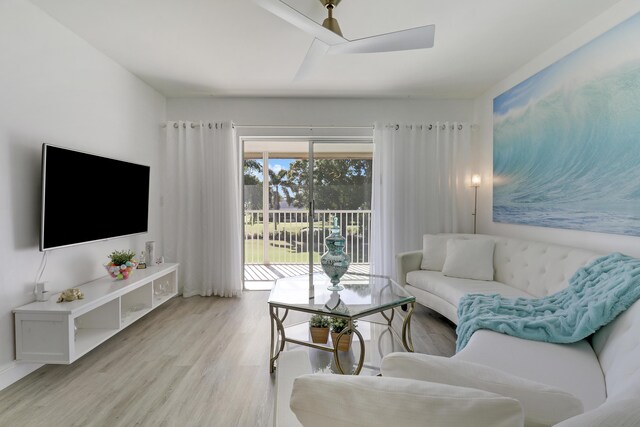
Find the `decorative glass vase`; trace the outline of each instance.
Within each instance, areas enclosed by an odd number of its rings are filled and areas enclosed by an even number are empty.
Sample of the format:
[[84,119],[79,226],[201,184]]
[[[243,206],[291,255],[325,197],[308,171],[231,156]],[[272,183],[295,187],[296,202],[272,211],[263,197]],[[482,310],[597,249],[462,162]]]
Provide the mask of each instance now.
[[117,265],[112,262],[103,265],[107,271],[109,276],[117,280],[124,280],[128,279],[133,272],[137,266],[137,262],[133,259],[121,265]]
[[347,271],[350,264],[349,256],[344,251],[345,243],[346,239],[340,235],[340,228],[338,222],[338,218],[334,216],[333,220],[333,224],[330,235],[325,239],[325,243],[327,250],[320,259],[323,270],[330,279],[332,286],[328,286],[328,290],[337,291],[345,288],[339,284],[341,278]]

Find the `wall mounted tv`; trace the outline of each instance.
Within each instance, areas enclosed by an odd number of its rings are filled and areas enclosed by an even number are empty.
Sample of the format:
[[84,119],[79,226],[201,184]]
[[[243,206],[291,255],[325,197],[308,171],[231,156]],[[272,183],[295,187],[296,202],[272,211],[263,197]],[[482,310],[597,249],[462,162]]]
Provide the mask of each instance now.
[[103,157],[47,144],[42,145],[42,201],[40,250],[43,251],[147,232],[148,228],[148,219],[150,167],[125,161]]

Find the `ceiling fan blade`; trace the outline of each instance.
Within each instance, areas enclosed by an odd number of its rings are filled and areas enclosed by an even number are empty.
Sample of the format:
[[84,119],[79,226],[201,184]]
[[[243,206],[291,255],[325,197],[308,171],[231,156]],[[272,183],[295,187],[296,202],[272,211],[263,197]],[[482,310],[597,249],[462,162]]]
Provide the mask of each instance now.
[[280,0],[254,0],[255,3],[277,16],[295,26],[312,35],[317,39],[328,45],[333,45],[347,42],[348,40],[324,27],[305,15],[301,13],[287,4]]
[[329,51],[330,54],[339,53],[370,53],[396,51],[430,48],[434,46],[435,25],[429,25],[400,31],[373,36],[355,40],[340,44],[330,46]]
[[299,81],[304,79],[308,76],[318,63],[323,56],[328,52],[329,46],[325,43],[317,39],[314,39],[295,77],[294,76],[294,81]]

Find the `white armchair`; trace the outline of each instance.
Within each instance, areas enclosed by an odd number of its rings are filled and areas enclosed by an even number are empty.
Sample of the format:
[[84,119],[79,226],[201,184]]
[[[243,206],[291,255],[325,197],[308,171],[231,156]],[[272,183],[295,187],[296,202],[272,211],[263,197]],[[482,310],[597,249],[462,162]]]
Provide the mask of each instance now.
[[582,401],[570,393],[553,386],[540,383],[483,365],[457,359],[413,353],[393,353],[383,358],[381,366],[381,372],[384,377],[405,378],[460,387],[466,387],[480,390],[515,399],[522,405],[525,426],[552,426],[564,420],[583,413],[584,409]]
[[413,427],[419,425],[440,426],[515,427],[523,425],[523,416],[521,406],[517,400],[480,390],[401,378],[310,374],[295,378],[290,406],[304,427],[346,426],[387,427]]
[[478,364],[447,358],[420,354],[394,353],[384,358],[381,367],[382,377],[363,377],[315,374],[299,376],[294,380],[290,406],[298,421],[305,427],[336,426],[404,426],[427,425],[431,427],[446,426],[551,426],[583,412],[582,402],[575,396],[551,386],[538,383]]

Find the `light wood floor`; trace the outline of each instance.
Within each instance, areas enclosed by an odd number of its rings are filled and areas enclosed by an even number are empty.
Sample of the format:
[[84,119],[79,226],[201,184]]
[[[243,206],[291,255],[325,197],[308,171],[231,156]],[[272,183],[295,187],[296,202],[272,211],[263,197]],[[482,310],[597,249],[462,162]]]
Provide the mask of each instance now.
[[[0,392],[0,426],[43,426],[52,427],[85,426],[271,426],[274,389],[274,377],[268,373],[269,329],[267,301],[268,291],[245,292],[242,298],[229,299],[193,297],[188,299],[175,298],[71,365],[47,365]],[[413,341],[417,352],[448,356],[455,352],[455,332],[450,323],[428,309],[418,306],[412,321]]]

